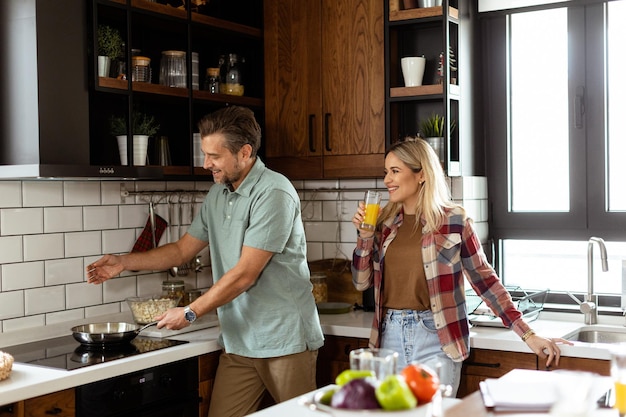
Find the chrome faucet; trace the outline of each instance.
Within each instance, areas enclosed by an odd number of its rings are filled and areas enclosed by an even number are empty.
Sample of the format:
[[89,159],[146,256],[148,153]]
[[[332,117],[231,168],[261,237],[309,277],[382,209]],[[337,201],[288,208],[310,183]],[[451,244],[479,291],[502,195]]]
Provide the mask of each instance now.
[[593,256],[593,242],[597,243],[600,249],[600,255],[602,262],[602,269],[604,272],[608,271],[608,262],[606,249],[604,241],[602,238],[594,237],[590,237],[588,245],[587,263],[588,269],[588,289],[585,297],[584,302],[580,303],[580,310],[584,315],[585,324],[596,324],[598,315],[597,313],[598,297],[594,292]]

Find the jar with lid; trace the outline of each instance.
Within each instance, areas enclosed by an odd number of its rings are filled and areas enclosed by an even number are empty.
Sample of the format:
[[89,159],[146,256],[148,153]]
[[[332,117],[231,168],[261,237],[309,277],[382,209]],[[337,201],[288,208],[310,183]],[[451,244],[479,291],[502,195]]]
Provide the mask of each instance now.
[[180,298],[178,306],[186,306],[188,303],[186,299],[186,295],[184,281],[180,280],[175,280],[171,281],[167,280],[162,282],[162,296],[170,298]]
[[151,60],[147,57],[138,55],[132,57],[132,82],[151,82],[152,71],[150,65]]
[[219,79],[220,75],[220,68],[207,68],[207,73],[205,85],[205,90],[209,91],[210,93],[215,94],[220,92],[220,83]]
[[187,84],[186,57],[186,53],[183,51],[167,50],[169,51],[162,51],[160,70],[159,84],[171,87],[186,88]]
[[315,300],[316,304],[328,301],[328,290],[326,276],[323,272],[316,272],[311,274],[311,282],[313,286],[312,292]]
[[244,92],[244,88],[243,75],[241,67],[243,60],[236,54],[228,54],[228,64],[226,65],[225,78],[225,88],[221,92],[225,94],[240,96],[243,96]]

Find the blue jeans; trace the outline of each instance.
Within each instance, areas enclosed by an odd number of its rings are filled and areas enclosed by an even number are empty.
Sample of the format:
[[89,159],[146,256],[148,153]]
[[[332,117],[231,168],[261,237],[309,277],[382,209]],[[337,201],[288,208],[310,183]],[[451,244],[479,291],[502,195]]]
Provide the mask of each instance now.
[[453,361],[442,351],[431,311],[401,310],[395,310],[389,309],[383,320],[381,347],[394,350],[399,353],[398,364],[398,372],[412,362],[416,362],[427,365],[437,372],[442,384],[449,385],[452,389],[451,396],[455,396],[459,386],[462,363]]

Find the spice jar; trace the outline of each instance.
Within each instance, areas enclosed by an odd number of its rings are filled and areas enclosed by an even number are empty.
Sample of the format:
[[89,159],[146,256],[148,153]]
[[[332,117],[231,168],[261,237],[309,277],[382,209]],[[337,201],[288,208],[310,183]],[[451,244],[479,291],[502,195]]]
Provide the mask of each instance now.
[[311,274],[311,282],[313,286],[312,292],[316,303],[328,302],[328,290],[326,278],[325,274],[320,272],[316,272]]
[[205,86],[205,90],[208,90],[210,93],[215,94],[220,92],[220,83],[219,79],[220,73],[220,68],[207,68],[207,76]]
[[177,306],[186,306],[188,303],[185,290],[184,281],[180,280],[176,280],[172,281],[167,280],[162,282],[162,296],[170,298],[181,298]]
[[150,58],[143,56],[132,56],[132,82],[151,82],[152,71],[150,65]]

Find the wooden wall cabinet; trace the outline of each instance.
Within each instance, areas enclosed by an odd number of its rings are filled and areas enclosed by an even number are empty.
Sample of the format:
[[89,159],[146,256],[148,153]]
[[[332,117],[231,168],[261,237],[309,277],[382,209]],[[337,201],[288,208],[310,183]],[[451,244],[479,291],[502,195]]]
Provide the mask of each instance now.
[[208,414],[216,373],[219,362],[220,352],[212,352],[198,357],[199,387],[200,402],[199,411],[199,417],[206,417]]
[[384,71],[383,2],[362,0],[315,0],[311,1],[289,0],[265,0],[264,5],[265,39],[265,101],[266,117],[265,152],[267,165],[293,179],[308,179],[354,177],[382,177],[385,144],[384,129]]

